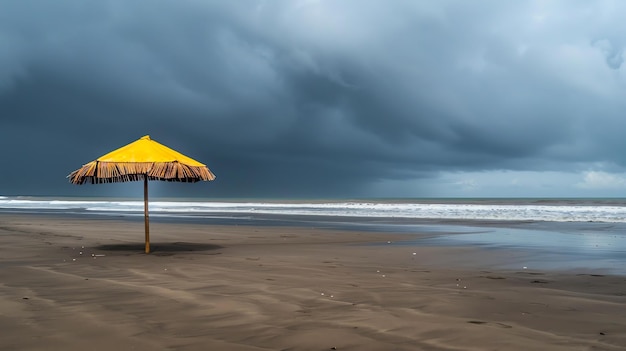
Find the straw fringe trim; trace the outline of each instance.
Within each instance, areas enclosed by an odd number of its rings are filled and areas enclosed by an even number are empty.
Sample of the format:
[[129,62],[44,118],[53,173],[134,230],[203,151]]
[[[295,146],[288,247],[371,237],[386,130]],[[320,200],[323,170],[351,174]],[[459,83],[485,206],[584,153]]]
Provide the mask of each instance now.
[[70,183],[77,184],[91,183],[93,184],[136,181],[142,180],[147,176],[149,180],[156,180],[186,182],[210,181],[215,179],[215,175],[206,167],[190,166],[176,162],[168,162],[164,163],[160,162],[148,163],[120,162],[103,162],[93,161],[84,165],[84,166],[68,175]]

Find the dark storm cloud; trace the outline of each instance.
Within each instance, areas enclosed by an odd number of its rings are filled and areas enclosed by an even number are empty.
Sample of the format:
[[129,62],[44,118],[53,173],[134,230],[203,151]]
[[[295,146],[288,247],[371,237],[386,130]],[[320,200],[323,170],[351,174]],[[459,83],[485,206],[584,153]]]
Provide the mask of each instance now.
[[69,1],[7,1],[0,4],[0,105],[3,164],[12,166],[0,176],[0,194],[62,194],[107,193],[100,187],[78,189],[65,183],[64,176],[81,164],[146,134],[208,164],[219,180],[207,187],[175,187],[174,193],[225,196],[340,196],[367,195],[370,183],[388,180],[430,177],[438,171],[541,170],[580,169],[597,162],[624,166],[623,78],[619,75],[623,61],[624,25],[618,15],[620,3],[605,2],[403,1],[150,1],[101,1],[92,3]]

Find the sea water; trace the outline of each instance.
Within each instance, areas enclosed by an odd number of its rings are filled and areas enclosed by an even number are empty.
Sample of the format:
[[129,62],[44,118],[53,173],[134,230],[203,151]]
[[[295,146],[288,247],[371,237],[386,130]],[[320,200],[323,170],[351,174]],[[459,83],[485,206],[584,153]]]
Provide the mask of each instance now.
[[[346,200],[246,200],[153,199],[149,203],[149,209],[152,215],[177,217],[186,216],[203,217],[201,216],[256,214],[279,215],[355,217],[360,218],[404,219],[479,220],[500,221],[594,222],[615,223],[626,223],[626,199],[368,199]],[[33,211],[44,210],[72,213],[88,212],[94,214],[142,214],[144,209],[143,201],[124,199],[39,198],[35,197],[19,197],[5,196],[0,198],[0,210],[14,210]]]

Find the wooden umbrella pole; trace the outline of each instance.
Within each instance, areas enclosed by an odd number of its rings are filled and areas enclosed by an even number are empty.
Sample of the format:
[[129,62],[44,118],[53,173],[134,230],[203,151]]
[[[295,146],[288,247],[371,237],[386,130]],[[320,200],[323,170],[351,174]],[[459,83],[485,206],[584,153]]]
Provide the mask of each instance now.
[[149,227],[148,203],[148,175],[146,174],[144,178],[144,206],[145,228],[145,252],[146,254],[150,253]]

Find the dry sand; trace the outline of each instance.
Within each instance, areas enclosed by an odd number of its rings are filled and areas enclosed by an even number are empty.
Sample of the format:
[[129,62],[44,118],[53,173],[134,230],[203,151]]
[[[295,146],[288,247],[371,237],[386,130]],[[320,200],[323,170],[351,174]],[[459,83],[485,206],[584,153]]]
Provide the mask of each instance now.
[[1,214],[0,225],[0,350],[409,350],[626,350],[626,277],[526,270],[508,271],[463,268],[463,261],[495,262],[506,259],[507,251],[490,252],[474,248],[384,246],[388,240],[400,240],[408,236],[381,233],[341,232],[311,228],[232,226],[152,223],[153,254],[142,254],[143,224],[133,221]]

